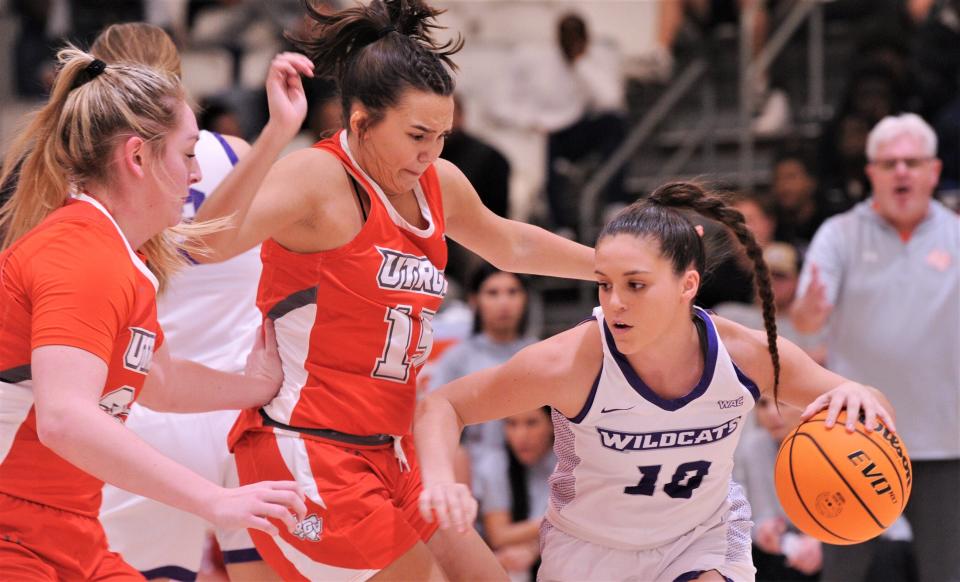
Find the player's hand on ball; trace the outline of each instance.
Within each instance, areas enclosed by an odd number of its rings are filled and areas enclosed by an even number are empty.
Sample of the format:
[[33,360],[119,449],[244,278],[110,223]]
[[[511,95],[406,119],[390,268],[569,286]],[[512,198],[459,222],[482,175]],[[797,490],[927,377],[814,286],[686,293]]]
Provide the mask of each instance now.
[[879,426],[876,419],[881,420],[890,430],[896,432],[892,414],[882,403],[887,401],[877,389],[854,382],[845,382],[819,397],[809,404],[802,414],[801,419],[806,421],[819,411],[826,408],[828,412],[825,421],[825,426],[829,428],[834,425],[841,410],[847,409],[845,428],[852,433],[856,427],[856,422],[862,410],[864,417],[864,426],[869,430],[876,430]]
[[425,520],[430,523],[438,521],[441,529],[455,528],[459,532],[466,532],[473,524],[477,515],[478,505],[466,485],[459,483],[443,483],[424,488],[420,496],[419,505],[420,511]]
[[295,481],[264,481],[237,488],[220,488],[215,498],[210,505],[210,515],[208,519],[218,527],[226,529],[257,529],[272,535],[278,535],[280,530],[268,519],[274,519],[280,522],[292,533],[299,522],[305,519],[306,515],[305,495]]

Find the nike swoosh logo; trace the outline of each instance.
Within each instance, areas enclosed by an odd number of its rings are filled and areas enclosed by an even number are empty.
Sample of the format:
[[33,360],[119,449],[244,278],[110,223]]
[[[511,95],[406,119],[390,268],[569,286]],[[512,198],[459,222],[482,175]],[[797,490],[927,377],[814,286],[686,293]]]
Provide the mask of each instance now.
[[604,408],[600,410],[601,414],[614,412],[621,411],[625,411],[630,410],[636,406],[636,405],[633,406],[625,408],[609,408],[611,409]]

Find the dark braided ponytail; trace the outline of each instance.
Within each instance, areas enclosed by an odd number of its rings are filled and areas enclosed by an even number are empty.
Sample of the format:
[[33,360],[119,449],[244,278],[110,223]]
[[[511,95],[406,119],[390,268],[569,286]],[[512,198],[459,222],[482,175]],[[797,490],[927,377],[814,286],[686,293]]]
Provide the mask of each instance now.
[[660,186],[648,198],[636,202],[622,211],[605,226],[598,239],[619,234],[629,234],[640,237],[646,236],[659,241],[662,255],[672,263],[675,273],[679,275],[692,266],[702,277],[707,269],[707,256],[703,240],[686,214],[688,210],[716,221],[729,228],[743,246],[754,265],[754,279],[762,305],[762,311],[768,346],[774,370],[774,398],[777,398],[780,370],[774,300],[769,271],[763,258],[763,254],[752,233],[746,226],[743,215],[735,209],[727,205],[721,196],[707,191],[698,184],[689,182],[672,182]]
[[403,91],[410,88],[445,96],[453,95],[455,83],[448,69],[457,70],[450,57],[463,47],[462,37],[440,44],[432,38],[433,30],[442,28],[434,20],[443,10],[432,8],[421,0],[373,0],[366,5],[359,5],[332,13],[326,13],[314,6],[313,0],[304,0],[307,13],[316,23],[311,32],[303,36],[286,35],[314,62],[316,76],[336,79],[340,89],[344,126],[349,128],[350,107],[357,101],[371,113],[371,124],[381,119],[386,109],[397,104]]

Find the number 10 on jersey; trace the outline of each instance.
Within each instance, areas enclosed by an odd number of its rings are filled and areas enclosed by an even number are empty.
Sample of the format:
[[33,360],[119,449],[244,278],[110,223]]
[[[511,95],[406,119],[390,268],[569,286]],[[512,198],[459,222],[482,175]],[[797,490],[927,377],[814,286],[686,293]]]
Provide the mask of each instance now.
[[420,330],[416,349],[411,358],[410,350],[413,333],[413,308],[407,304],[386,308],[384,322],[388,324],[384,348],[381,356],[377,359],[370,376],[376,378],[405,384],[409,378],[411,367],[418,368],[425,362],[431,351],[433,342],[432,320],[436,313],[426,308],[421,309],[419,316]]

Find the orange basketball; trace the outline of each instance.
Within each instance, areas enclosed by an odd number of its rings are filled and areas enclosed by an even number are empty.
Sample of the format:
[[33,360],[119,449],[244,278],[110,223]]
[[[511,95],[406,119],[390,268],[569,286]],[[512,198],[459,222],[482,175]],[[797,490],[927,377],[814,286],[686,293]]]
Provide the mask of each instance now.
[[875,537],[892,525],[902,512],[909,498],[912,484],[911,464],[904,445],[897,435],[883,426],[877,431],[867,430],[859,420],[854,433],[848,432],[844,426],[846,411],[841,413],[834,427],[826,430],[824,423],[827,411],[823,410],[808,421],[801,424],[783,440],[778,454],[775,471],[775,481],[778,497],[789,520],[801,531],[826,543],[845,545],[858,543]]

